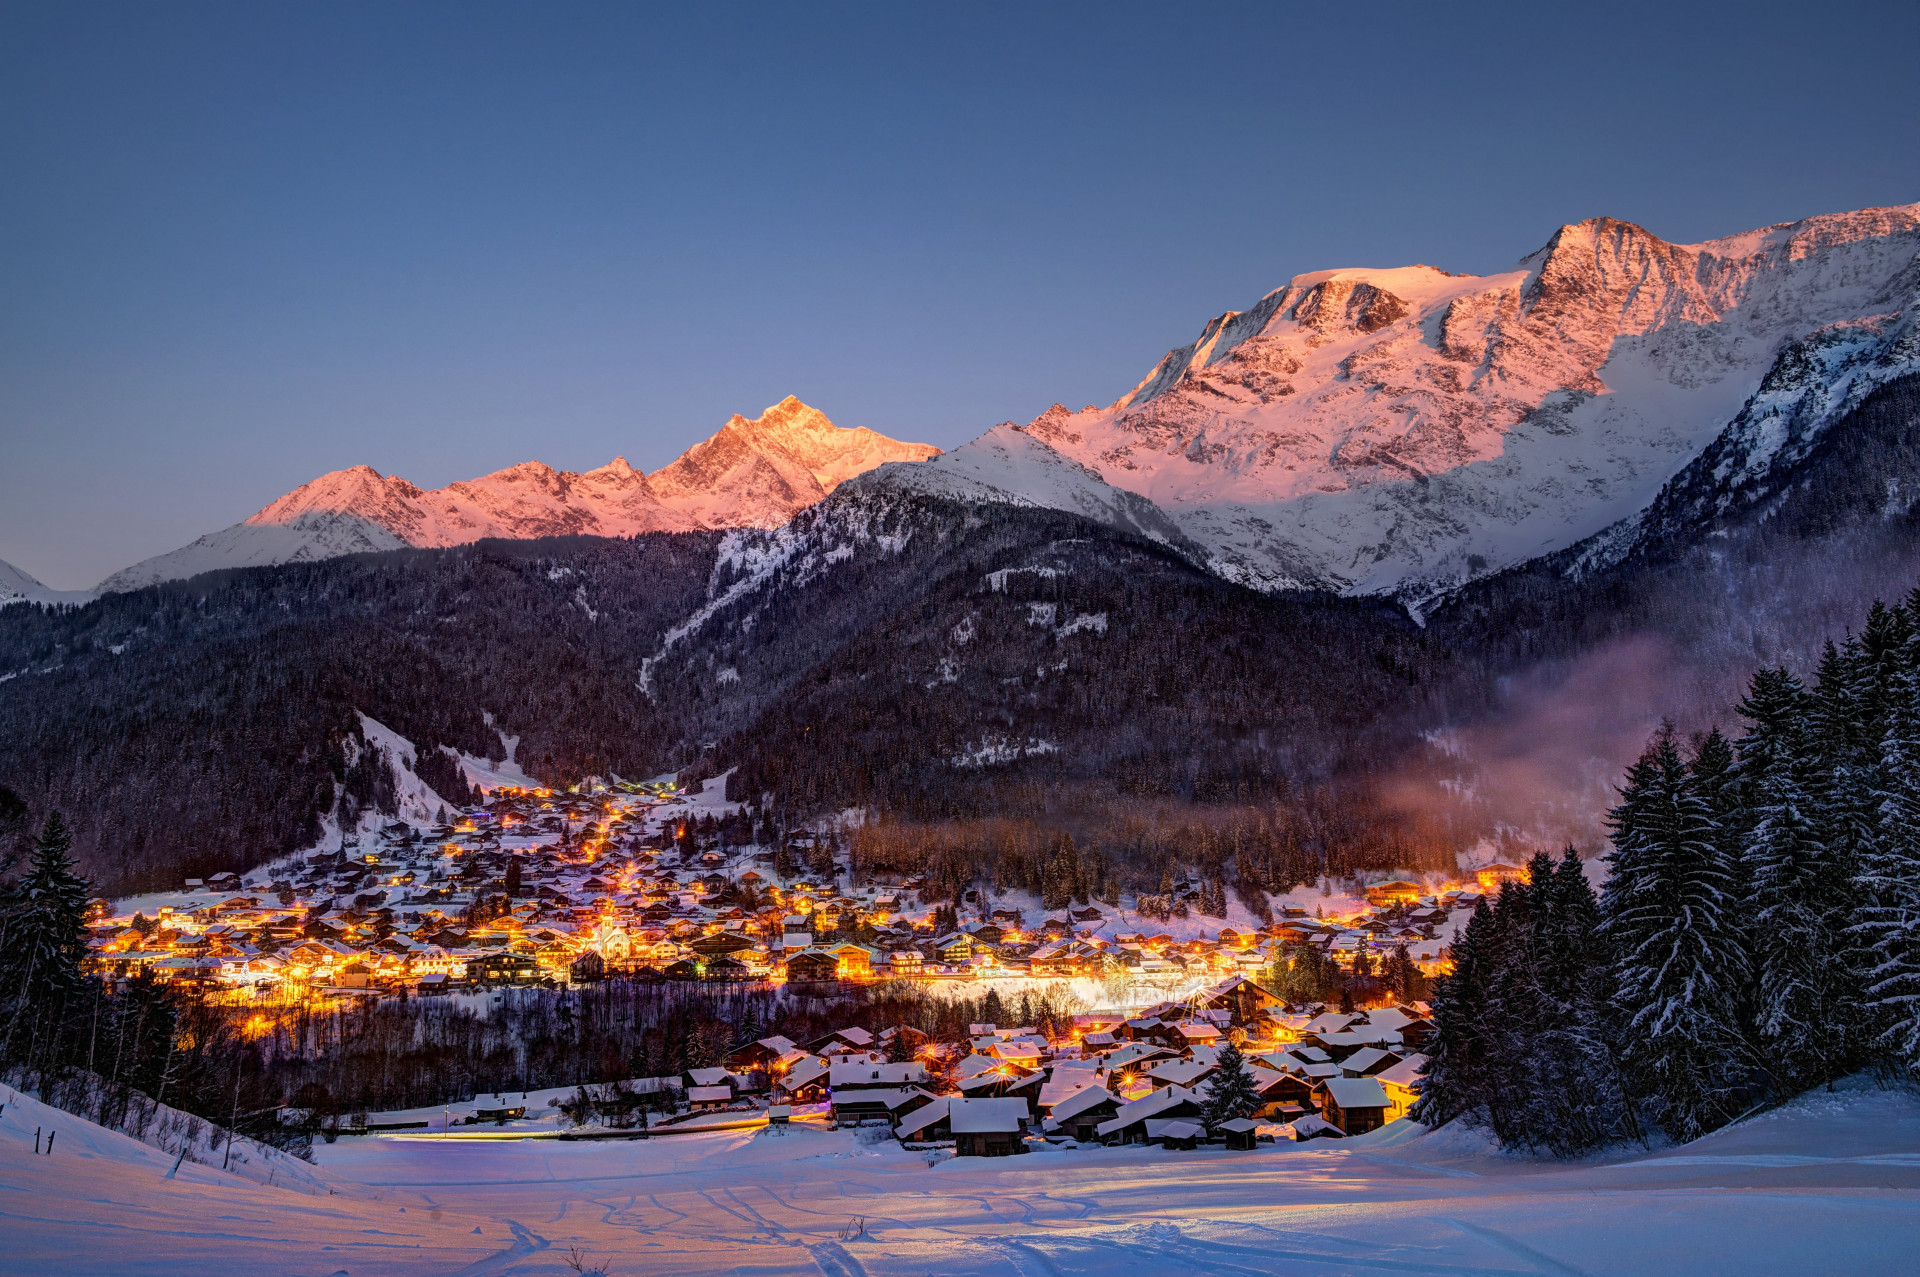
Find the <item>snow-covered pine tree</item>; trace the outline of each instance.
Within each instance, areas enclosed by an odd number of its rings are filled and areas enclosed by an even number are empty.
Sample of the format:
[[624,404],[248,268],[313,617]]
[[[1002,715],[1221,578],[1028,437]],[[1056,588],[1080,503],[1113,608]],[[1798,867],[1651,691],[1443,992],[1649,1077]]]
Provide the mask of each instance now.
[[1420,974],[1404,942],[1396,945],[1383,963],[1381,977],[1383,982],[1398,1001],[1407,1002],[1415,1000]]
[[1650,1097],[1655,1115],[1676,1139],[1690,1140],[1725,1123],[1745,1105],[1735,1094],[1747,1061],[1736,1009],[1737,992],[1748,978],[1748,965],[1737,927],[1728,860],[1716,839],[1717,827],[1667,724],[1632,768],[1609,819],[1613,834],[1612,872],[1602,903],[1602,931],[1614,944],[1617,999],[1629,1011],[1620,1031],[1620,1059],[1628,1089]]
[[1428,1059],[1420,1095],[1408,1116],[1425,1126],[1438,1127],[1458,1118],[1485,1118],[1484,1070],[1487,1057],[1486,1020],[1486,952],[1494,923],[1492,912],[1484,898],[1478,902],[1462,935],[1451,947],[1452,972],[1436,980],[1429,1001],[1434,1029],[1426,1048]]
[[1542,1020],[1533,1038],[1532,1054],[1540,1099],[1533,1128],[1537,1143],[1565,1156],[1639,1134],[1634,1112],[1624,1092],[1614,1060],[1608,1010],[1611,1004],[1610,952],[1599,930],[1599,906],[1576,850],[1569,845],[1560,863],[1535,882],[1534,968],[1537,974]]
[[1880,826],[1856,865],[1855,886],[1863,897],[1858,921],[1850,931],[1868,943],[1871,961],[1865,973],[1867,1001],[1882,1018],[1881,1042],[1898,1054],[1909,1069],[1920,1073],[1920,670],[1917,658],[1898,679],[1887,711],[1878,789]]
[[1545,1094],[1536,1039],[1550,1011],[1543,999],[1536,956],[1536,921],[1541,910],[1551,903],[1552,858],[1542,851],[1530,860],[1528,882],[1507,882],[1496,900],[1486,953],[1488,973],[1485,1030],[1488,1042],[1483,1084],[1488,1122],[1503,1145],[1532,1147],[1539,1145],[1553,1104]]
[[26,872],[10,893],[0,965],[0,1005],[8,1019],[0,1056],[10,1062],[39,1063],[56,1044],[69,1009],[81,993],[85,979],[81,965],[86,953],[84,922],[88,883],[76,874],[70,855],[71,837],[63,817],[57,811],[48,818],[34,846]]
[[1203,1104],[1203,1122],[1210,1135],[1216,1134],[1224,1122],[1253,1115],[1261,1103],[1243,1053],[1230,1041],[1219,1050],[1216,1071],[1209,1080],[1207,1096]]
[[[1866,806],[1844,788],[1863,774],[1848,762],[1836,778],[1831,760],[1823,767],[1814,736],[1810,697],[1797,678],[1783,668],[1756,672],[1740,711],[1752,724],[1739,743],[1741,785],[1749,818],[1739,849],[1747,888],[1755,982],[1754,1021],[1761,1057],[1782,1096],[1837,1076],[1856,1062],[1862,1018],[1847,923],[1853,906],[1851,859],[1845,848],[1851,809]],[[1829,676],[1836,683],[1847,677],[1839,657],[1831,653]],[[1852,699],[1845,688],[1831,688],[1828,694],[1835,702]],[[1824,787],[1829,796],[1824,804],[1815,794]],[[1848,748],[1839,733],[1835,749]],[[1841,847],[1829,842],[1837,833]]]

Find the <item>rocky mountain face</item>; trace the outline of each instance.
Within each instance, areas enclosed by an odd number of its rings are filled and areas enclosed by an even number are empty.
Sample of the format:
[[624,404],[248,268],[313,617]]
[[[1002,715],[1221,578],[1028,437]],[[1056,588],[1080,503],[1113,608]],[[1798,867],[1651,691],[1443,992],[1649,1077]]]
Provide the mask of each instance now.
[[1637,512],[1739,414],[1772,373],[1825,379],[1820,395],[1845,397],[1856,358],[1912,359],[1904,335],[1920,290],[1920,204],[1811,218],[1696,245],[1672,245],[1636,225],[1602,218],[1564,227],[1511,273],[1461,277],[1427,266],[1329,271],[1299,276],[1246,311],[1220,315],[1190,344],[1170,352],[1134,390],[1106,408],[1053,408],[1020,430],[1096,473],[1109,485],[1152,499],[1205,554],[1212,570],[1256,586],[1392,594],[1418,611],[1466,581],[1571,545]]
[[324,559],[341,555],[409,547],[447,547],[489,538],[520,540],[569,535],[630,536],[646,532],[778,526],[847,479],[888,461],[918,461],[940,451],[928,445],[898,442],[865,428],[840,429],[819,412],[790,396],[752,420],[735,414],[716,434],[651,475],[633,469],[624,458],[585,473],[561,472],[537,460],[431,491],[363,465],[329,473],[278,499],[243,522],[116,573],[100,585],[101,592],[123,591],[212,570]]

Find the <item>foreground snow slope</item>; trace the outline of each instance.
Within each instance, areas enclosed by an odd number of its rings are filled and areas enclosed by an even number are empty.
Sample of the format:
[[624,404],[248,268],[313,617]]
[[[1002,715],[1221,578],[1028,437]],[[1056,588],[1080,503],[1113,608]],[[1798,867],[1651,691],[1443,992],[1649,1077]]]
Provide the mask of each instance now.
[[[115,1137],[75,1135],[65,1156],[31,1157],[33,1110],[0,1115],[0,1210],[7,1222],[0,1271],[11,1273],[566,1273],[566,1250],[575,1245],[615,1273],[899,1274],[1430,1273],[1895,1273],[1908,1271],[1920,1237],[1920,1102],[1855,1086],[1658,1155],[1564,1168],[1491,1155],[1474,1138],[1397,1126],[1354,1141],[1172,1154],[1138,1149],[1050,1150],[1019,1158],[949,1160],[935,1166],[892,1145],[865,1146],[852,1133],[796,1128],[784,1137],[739,1130],[605,1145],[386,1138],[347,1139],[320,1149],[322,1168],[344,1195],[320,1199],[266,1190],[191,1166],[170,1182],[158,1153]],[[865,1239],[839,1240],[852,1216],[866,1218]]]
[[101,592],[122,591],[220,569],[294,562],[406,547],[446,547],[488,538],[526,539],[570,535],[628,536],[655,531],[779,526],[853,476],[887,462],[924,460],[940,451],[928,445],[898,442],[865,428],[843,429],[791,395],[752,420],[736,414],[714,435],[651,476],[633,469],[623,457],[585,473],[563,472],[534,460],[432,491],[364,465],[325,474],[268,505],[249,519],[116,573],[101,584]]

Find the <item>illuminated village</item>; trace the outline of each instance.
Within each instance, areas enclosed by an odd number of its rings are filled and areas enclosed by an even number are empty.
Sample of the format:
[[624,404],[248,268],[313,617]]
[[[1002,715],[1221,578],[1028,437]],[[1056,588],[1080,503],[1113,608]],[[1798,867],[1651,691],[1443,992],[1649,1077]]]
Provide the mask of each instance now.
[[[832,996],[850,987],[895,980],[1010,990],[1068,982],[1072,1004],[1117,1007],[1075,1014],[1071,1030],[974,1025],[971,1045],[883,1041],[856,1027],[805,1045],[774,1037],[739,1047],[720,1068],[654,1081],[685,1119],[716,1108],[764,1122],[800,1115],[838,1123],[885,1122],[906,1140],[949,1139],[955,1103],[1007,1099],[1024,1111],[1017,1126],[1110,1140],[1189,1138],[1221,1047],[1230,1041],[1248,1057],[1260,1102],[1255,1124],[1299,1138],[1360,1131],[1403,1114],[1415,1097],[1429,1025],[1424,1002],[1376,996],[1371,1006],[1288,1005],[1259,982],[1272,964],[1309,949],[1348,973],[1368,974],[1397,949],[1425,976],[1447,970],[1446,942],[1482,893],[1520,871],[1499,864],[1437,892],[1415,881],[1382,881],[1312,908],[1283,902],[1271,924],[1235,926],[1194,915],[1164,925],[1097,902],[1046,913],[970,891],[957,911],[920,900],[918,879],[853,885],[829,831],[786,836],[778,850],[726,841],[733,805],[658,782],[584,785],[583,792],[505,787],[429,829],[394,823],[248,875],[187,882],[185,894],[93,903],[90,947],[102,973],[123,978],[141,970],[225,1008],[254,1008],[249,1025],[264,1026],[293,1009],[336,1009],[391,999],[484,997],[512,987],[579,988],[610,979],[715,986],[785,985],[794,993]],[[474,1099],[462,1111],[506,1119]],[[557,1092],[546,1115],[562,1121]]]
[[1406,880],[1373,884],[1349,913],[1316,917],[1293,905],[1269,926],[1162,929],[1154,922],[1097,902],[1048,914],[967,897],[950,930],[936,930],[936,909],[918,898],[919,880],[851,886],[826,833],[798,833],[783,855],[757,845],[730,848],[700,827],[699,808],[667,783],[572,792],[501,788],[487,802],[427,831],[392,823],[367,839],[249,874],[188,881],[184,895],[94,904],[91,946],[101,969],[121,976],[145,968],[166,981],[200,984],[220,999],[271,1005],[307,1000],[432,994],[481,985],[570,984],[609,978],[830,985],[841,982],[1157,977],[1191,981],[1265,969],[1290,945],[1314,945],[1350,970],[1364,952],[1378,958],[1401,945],[1427,975],[1442,972],[1450,918],[1519,870],[1501,864],[1481,872],[1477,884],[1438,892]]

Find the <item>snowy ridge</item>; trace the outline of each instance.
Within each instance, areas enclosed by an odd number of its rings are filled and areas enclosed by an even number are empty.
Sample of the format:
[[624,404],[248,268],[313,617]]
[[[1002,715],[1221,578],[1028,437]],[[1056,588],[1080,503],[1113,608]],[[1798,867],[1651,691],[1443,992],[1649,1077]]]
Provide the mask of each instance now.
[[587,473],[561,472],[534,460],[431,491],[363,465],[326,474],[276,500],[245,521],[115,573],[100,585],[101,592],[125,591],[223,568],[249,567],[408,547],[447,547],[487,538],[525,539],[569,535],[630,536],[646,532],[779,526],[853,476],[889,461],[918,460],[938,454],[932,446],[898,442],[865,428],[843,429],[790,395],[754,420],[734,415],[718,432],[651,476],[633,469],[623,457]]
[[984,502],[1064,510],[1171,546],[1187,543],[1178,526],[1155,504],[1133,492],[1112,486],[1095,469],[1072,459],[1012,423],[1003,423],[963,446],[923,463],[886,465],[861,478],[854,487],[856,491],[910,493],[966,502]]
[[49,588],[27,573],[4,560],[0,560],[0,607],[25,602],[54,605],[65,604],[81,605],[97,597],[92,591],[62,591]]

